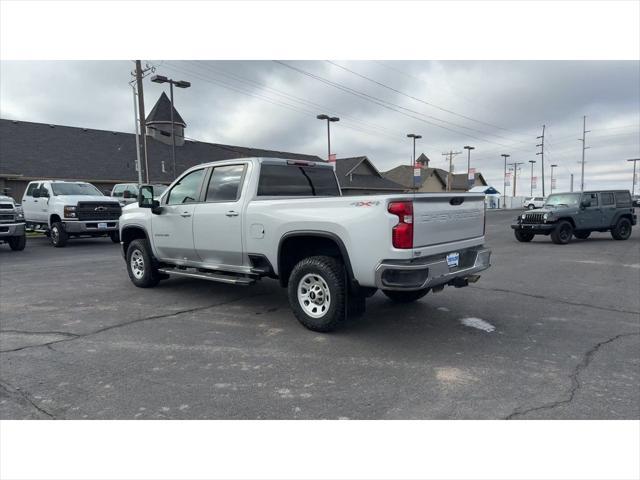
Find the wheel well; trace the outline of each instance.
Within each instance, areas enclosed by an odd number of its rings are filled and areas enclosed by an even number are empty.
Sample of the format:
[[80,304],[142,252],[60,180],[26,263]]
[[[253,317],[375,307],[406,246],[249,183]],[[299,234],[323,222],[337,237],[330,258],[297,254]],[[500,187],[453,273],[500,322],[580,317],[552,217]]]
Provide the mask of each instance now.
[[127,251],[129,244],[133,241],[137,239],[148,239],[146,232],[142,228],[138,227],[128,227],[123,229],[121,239],[123,250],[125,256]]
[[615,226],[618,221],[622,218],[627,218],[632,224],[633,222],[632,215],[628,213],[623,213],[616,217],[613,223],[613,226]]
[[574,222],[573,218],[569,217],[562,217],[564,218],[559,218],[556,223],[562,221],[567,221],[571,224],[574,229],[576,228],[575,222]]
[[292,270],[297,263],[301,260],[308,257],[321,255],[328,256],[338,259],[345,265],[350,283],[353,283],[353,275],[347,252],[343,244],[338,238],[321,234],[297,234],[283,237],[278,250],[278,275],[281,286],[286,287]]
[[56,214],[54,214],[50,216],[49,223],[50,226],[54,224],[53,223],[57,222],[61,222],[61,218]]

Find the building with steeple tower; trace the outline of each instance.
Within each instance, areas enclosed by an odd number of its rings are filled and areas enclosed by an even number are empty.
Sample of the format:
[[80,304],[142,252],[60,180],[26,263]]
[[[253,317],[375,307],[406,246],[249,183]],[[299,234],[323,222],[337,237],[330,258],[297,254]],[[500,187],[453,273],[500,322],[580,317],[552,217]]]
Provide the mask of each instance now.
[[167,95],[163,91],[157,102],[147,117],[145,121],[148,136],[163,143],[172,145],[171,110],[173,108],[173,114],[175,141],[175,146],[182,146],[185,140],[184,135],[184,131],[186,124],[177,110],[173,107]]

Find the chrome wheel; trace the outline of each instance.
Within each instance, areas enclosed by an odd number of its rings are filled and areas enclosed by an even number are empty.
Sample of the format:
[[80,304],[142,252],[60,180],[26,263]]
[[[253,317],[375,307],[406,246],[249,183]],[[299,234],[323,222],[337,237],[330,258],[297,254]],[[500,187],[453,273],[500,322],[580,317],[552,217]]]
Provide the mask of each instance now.
[[130,260],[130,267],[133,274],[136,279],[142,279],[145,273],[144,268],[145,267],[144,262],[144,258],[141,251],[137,250],[132,252]]
[[320,275],[312,273],[313,274],[306,274],[300,281],[298,285],[297,292],[298,302],[306,314],[314,318],[319,318],[325,315],[328,311],[331,304],[330,290],[325,280]]

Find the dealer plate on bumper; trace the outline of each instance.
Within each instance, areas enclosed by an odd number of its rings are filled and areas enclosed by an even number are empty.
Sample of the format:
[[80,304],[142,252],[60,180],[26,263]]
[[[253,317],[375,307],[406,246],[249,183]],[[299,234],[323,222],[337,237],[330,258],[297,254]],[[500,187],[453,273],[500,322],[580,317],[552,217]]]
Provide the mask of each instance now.
[[105,222],[100,222],[102,223],[98,223],[97,227],[99,228],[97,229],[106,229],[107,227],[107,223]]
[[459,266],[459,261],[460,255],[458,252],[454,252],[452,253],[447,254],[446,258],[447,264],[450,268]]

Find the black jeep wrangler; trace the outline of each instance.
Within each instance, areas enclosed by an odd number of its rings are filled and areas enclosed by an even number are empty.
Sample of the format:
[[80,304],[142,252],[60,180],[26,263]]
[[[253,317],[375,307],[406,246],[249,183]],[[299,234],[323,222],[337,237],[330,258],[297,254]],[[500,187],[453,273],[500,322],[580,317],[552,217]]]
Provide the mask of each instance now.
[[610,231],[613,238],[617,240],[625,240],[630,237],[633,226],[637,221],[629,191],[618,190],[614,191],[590,191],[574,193],[563,193],[553,194],[548,197],[543,208],[534,211],[522,213],[511,226],[514,231],[516,239],[521,242],[529,242],[537,235],[550,235],[553,242],[557,244],[567,244],[573,236],[580,239],[586,239],[594,231],[602,232]]

